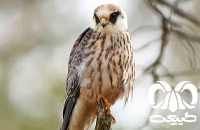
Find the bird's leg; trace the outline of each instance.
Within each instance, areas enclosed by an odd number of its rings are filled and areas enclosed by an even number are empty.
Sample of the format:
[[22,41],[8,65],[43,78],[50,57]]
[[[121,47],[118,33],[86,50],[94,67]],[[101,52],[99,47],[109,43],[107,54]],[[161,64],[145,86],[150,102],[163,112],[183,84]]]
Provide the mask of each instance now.
[[114,117],[111,113],[110,106],[110,104],[107,98],[101,95],[100,94],[97,98],[97,103],[99,103],[102,98],[106,106],[106,114],[111,115],[113,124],[117,123],[116,122],[116,119]]

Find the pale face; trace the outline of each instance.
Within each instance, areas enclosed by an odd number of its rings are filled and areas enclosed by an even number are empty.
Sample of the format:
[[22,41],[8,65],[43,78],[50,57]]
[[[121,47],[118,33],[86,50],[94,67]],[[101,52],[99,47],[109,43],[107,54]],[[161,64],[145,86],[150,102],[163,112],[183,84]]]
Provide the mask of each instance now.
[[110,33],[116,32],[116,33],[120,32],[124,32],[128,30],[127,19],[126,13],[121,9],[117,6],[113,5],[111,5],[112,7],[110,10],[109,5],[101,5],[99,9],[97,8],[94,13],[93,20],[92,25],[93,23],[93,27],[96,31]]

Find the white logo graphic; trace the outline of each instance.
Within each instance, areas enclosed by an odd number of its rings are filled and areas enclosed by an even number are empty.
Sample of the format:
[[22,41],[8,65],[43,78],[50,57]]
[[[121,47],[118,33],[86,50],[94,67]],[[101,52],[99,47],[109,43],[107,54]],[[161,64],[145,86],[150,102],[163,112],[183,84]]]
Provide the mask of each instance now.
[[[149,92],[149,103],[150,103],[152,108],[156,109],[160,108],[161,109],[168,109],[172,112],[174,112],[180,109],[193,109],[197,103],[198,95],[196,87],[190,82],[188,81],[183,81],[178,84],[173,91],[171,88],[166,82],[162,81],[158,81],[150,87]],[[196,116],[192,115],[189,115],[187,111],[185,114],[185,116],[180,119],[175,115],[168,115],[167,118],[165,118],[160,115],[154,115],[150,117],[150,121],[153,122],[161,123],[162,122],[167,122],[171,124],[169,125],[182,125],[184,121],[185,122],[195,122],[196,120]],[[182,100],[180,94],[178,93],[181,93],[185,90],[189,90],[192,96],[192,99],[191,103],[188,104],[185,100]],[[167,94],[166,95],[165,99],[160,101],[159,103],[155,103],[154,97],[156,92],[156,91],[160,90]]]

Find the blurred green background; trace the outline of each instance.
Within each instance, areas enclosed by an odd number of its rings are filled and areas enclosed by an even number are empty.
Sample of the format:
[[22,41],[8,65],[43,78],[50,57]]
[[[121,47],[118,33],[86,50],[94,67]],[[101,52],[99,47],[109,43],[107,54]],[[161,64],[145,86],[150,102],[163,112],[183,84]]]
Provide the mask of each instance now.
[[[170,85],[174,86],[183,80],[189,80],[196,85],[199,93],[200,81],[200,20],[200,0],[164,0],[172,4],[168,6],[157,1],[160,0],[68,0],[0,0],[0,130],[57,130],[61,127],[62,119],[62,109],[64,104],[68,57],[73,44],[80,33],[90,25],[92,19],[93,11],[98,5],[105,3],[113,3],[118,5],[126,11],[128,18],[129,30],[131,34],[133,45],[135,51],[136,67],[136,84],[133,101],[130,101],[127,106],[123,110],[123,101],[117,103],[112,109],[113,114],[116,118],[117,122],[113,127],[114,130],[133,130],[138,129],[149,130],[154,129],[179,130],[200,130],[199,119],[194,124],[185,124],[182,126],[169,126],[169,124],[158,125],[148,122],[149,116],[154,112],[149,105],[147,97],[148,89],[154,81],[159,80],[167,81]],[[190,111],[200,118],[200,106],[198,101],[197,107]],[[175,13],[177,8],[186,13],[197,21],[193,21],[186,16]],[[163,33],[167,30],[162,30],[165,24],[168,29],[167,34],[167,40],[163,40]],[[164,44],[164,52],[160,50]],[[185,99],[190,99],[186,93]],[[161,10],[161,14],[154,9]],[[163,19],[167,22],[163,25]],[[159,55],[163,55],[159,60]]]

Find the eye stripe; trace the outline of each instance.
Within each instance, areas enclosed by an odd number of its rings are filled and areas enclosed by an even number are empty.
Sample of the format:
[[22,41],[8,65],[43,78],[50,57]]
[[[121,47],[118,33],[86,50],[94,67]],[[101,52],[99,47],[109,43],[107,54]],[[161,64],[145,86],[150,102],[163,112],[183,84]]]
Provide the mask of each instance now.
[[114,25],[116,22],[117,18],[120,14],[120,12],[112,12],[114,13],[110,14],[110,20],[109,18],[110,22],[112,22]]
[[94,19],[95,17],[96,24],[100,23],[100,21],[97,15],[95,13],[94,15]]

